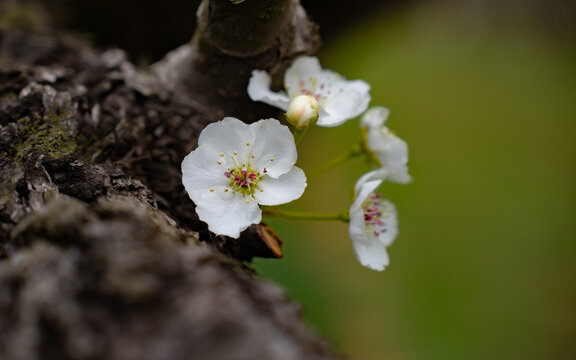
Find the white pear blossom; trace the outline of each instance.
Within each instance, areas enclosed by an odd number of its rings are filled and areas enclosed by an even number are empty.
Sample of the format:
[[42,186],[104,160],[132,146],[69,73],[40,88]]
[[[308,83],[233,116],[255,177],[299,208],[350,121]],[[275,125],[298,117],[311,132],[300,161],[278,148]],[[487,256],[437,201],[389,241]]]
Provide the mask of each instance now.
[[366,174],[359,179],[355,186],[355,199],[349,210],[350,221],[349,226],[349,235],[352,240],[353,246],[357,260],[364,266],[374,270],[381,271],[389,264],[389,258],[386,249],[393,241],[398,233],[397,213],[394,204],[388,200],[382,199],[382,195],[374,192],[387,176],[387,171],[383,169],[377,169]]
[[271,79],[268,73],[262,70],[253,70],[248,86],[248,94],[252,100],[266,103],[286,111],[293,99],[300,95],[308,95],[314,97],[319,103],[319,116],[317,126],[330,127],[338,126],[347,120],[355,118],[366,110],[371,99],[369,92],[371,87],[363,80],[347,80],[339,74],[330,70],[322,69],[317,58],[304,56],[296,59],[292,65],[286,71],[284,77],[285,92],[274,92],[270,90]]
[[217,234],[237,238],[243,230],[252,224],[261,222],[261,210],[258,205],[277,205],[287,203],[301,197],[307,184],[304,172],[299,168],[294,166],[297,156],[294,140],[290,130],[275,119],[261,120],[252,124],[246,124],[235,118],[228,117],[207,126],[200,135],[197,148],[185,157],[182,163],[183,183],[187,192],[196,205],[196,211],[200,219],[208,224],[209,230]]
[[372,155],[373,160],[381,167],[387,169],[387,180],[398,183],[404,184],[409,183],[412,179],[408,172],[407,161],[408,163],[408,147],[406,142],[397,136],[386,127],[385,124],[390,112],[386,107],[371,107],[363,116],[360,123],[363,131],[363,136],[366,148]]

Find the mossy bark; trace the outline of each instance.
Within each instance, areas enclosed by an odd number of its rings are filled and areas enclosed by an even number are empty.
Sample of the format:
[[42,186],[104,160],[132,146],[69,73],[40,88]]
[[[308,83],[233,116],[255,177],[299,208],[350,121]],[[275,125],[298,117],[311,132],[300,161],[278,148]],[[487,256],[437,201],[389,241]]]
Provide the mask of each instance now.
[[[303,324],[297,305],[289,301],[274,283],[255,281],[253,271],[243,262],[256,256],[281,257],[280,242],[272,230],[262,225],[251,226],[238,240],[213,235],[197,217],[193,205],[181,185],[180,161],[195,145],[200,131],[221,113],[234,110],[250,120],[263,109],[240,100],[250,69],[263,68],[279,72],[293,56],[311,51],[318,43],[314,30],[297,1],[244,1],[250,6],[265,5],[258,19],[246,20],[245,30],[257,36],[254,26],[268,26],[264,39],[230,47],[226,45],[224,28],[210,25],[219,5],[224,10],[236,5],[227,0],[205,2],[215,10],[205,20],[192,42],[179,50],[187,55],[174,58],[174,54],[150,69],[137,70],[118,48],[100,52],[76,38],[50,31],[32,32],[0,27],[0,359],[25,359],[336,359],[327,345]],[[214,20],[225,16],[240,24],[252,13],[225,11]],[[281,39],[292,32],[290,44]],[[296,32],[300,42],[293,46]]]

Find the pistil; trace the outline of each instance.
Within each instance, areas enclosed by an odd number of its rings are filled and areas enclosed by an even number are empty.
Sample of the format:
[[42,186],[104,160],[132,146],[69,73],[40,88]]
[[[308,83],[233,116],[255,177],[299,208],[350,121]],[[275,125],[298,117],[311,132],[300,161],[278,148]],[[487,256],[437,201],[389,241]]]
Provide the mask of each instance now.
[[232,158],[235,166],[224,173],[225,176],[230,179],[229,185],[234,191],[239,192],[246,196],[253,196],[253,194],[258,187],[258,183],[261,177],[260,173],[256,171],[249,165],[244,164],[240,167],[236,162],[234,158]]

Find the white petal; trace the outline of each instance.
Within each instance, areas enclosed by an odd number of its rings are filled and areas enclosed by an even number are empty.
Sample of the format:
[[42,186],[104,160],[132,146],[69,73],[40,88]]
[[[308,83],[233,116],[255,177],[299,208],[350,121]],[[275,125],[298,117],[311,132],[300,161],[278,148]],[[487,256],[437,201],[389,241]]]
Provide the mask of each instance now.
[[349,81],[341,80],[337,85],[333,86],[333,93],[327,97],[324,103],[323,109],[327,112],[327,116],[320,116],[317,123],[318,126],[330,127],[337,126],[348,120],[356,117],[366,110],[371,99],[369,92],[370,86],[365,82],[361,80],[357,80]]
[[182,180],[183,184],[191,199],[197,203],[203,193],[209,192],[209,189],[220,186],[226,186],[229,181],[224,174],[226,170],[225,166],[217,163],[220,159],[218,150],[209,145],[205,144],[188,154],[184,159],[181,166],[183,175]]
[[390,182],[401,184],[407,184],[411,182],[412,182],[413,178],[409,175],[407,166],[397,170],[390,173],[390,175],[388,179]]
[[401,139],[396,137],[394,142],[384,158],[384,165],[389,168],[390,172],[388,176],[388,180],[394,182],[402,184],[406,184],[412,181],[412,178],[409,174],[407,165],[408,157],[408,151],[407,144]]
[[266,71],[260,70],[254,70],[250,79],[247,90],[249,97],[254,101],[260,101],[279,108],[287,111],[290,99],[286,94],[272,91],[270,90],[271,80],[269,75]]
[[355,186],[355,198],[349,210],[349,215],[350,219],[349,226],[349,235],[354,242],[362,242],[367,244],[371,241],[366,233],[366,229],[364,221],[364,214],[362,206],[365,201],[382,182],[382,179],[378,178],[381,172],[377,170],[376,171],[372,171],[362,176],[357,182]]
[[258,202],[263,205],[277,205],[287,203],[299,198],[303,193],[307,185],[306,181],[306,177],[303,171],[297,167],[293,167],[289,172],[277,178],[265,177],[259,182],[259,189],[253,194]]
[[354,251],[357,259],[362,265],[374,270],[381,271],[387,266],[389,261],[387,253],[385,249],[385,245],[379,242],[369,238],[366,232],[366,227],[364,221],[364,214],[360,204],[364,201],[357,201],[360,200],[366,200],[357,198],[350,211],[349,235],[352,240]]
[[[383,200],[383,205],[382,207],[384,227],[386,230],[386,232],[382,233],[377,236],[375,240],[383,245],[387,247],[391,245],[397,236],[398,234],[398,225],[397,212],[395,207],[393,203],[388,200]],[[368,234],[369,238],[372,234]]]
[[382,211],[383,215],[380,219],[383,223],[382,227],[377,230],[385,229],[387,231],[375,233],[375,229],[366,225],[364,214],[365,201],[372,195],[374,190],[381,184],[382,180],[377,178],[383,173],[377,170],[366,174],[357,182],[356,191],[356,198],[349,211],[350,220],[349,227],[349,235],[352,240],[356,257],[361,264],[367,267],[375,270],[382,271],[388,265],[389,259],[385,248],[390,245],[397,235],[398,231],[397,213],[394,205],[389,200],[382,200],[382,205],[379,207]]
[[378,155],[383,157],[384,162],[388,163],[392,162],[406,164],[408,160],[408,147],[405,141],[390,132],[385,128],[379,128],[381,129],[368,130],[367,142],[370,149]]
[[290,96],[293,97],[300,94],[298,91],[300,80],[312,77],[317,77],[322,71],[319,61],[316,57],[302,56],[295,60],[285,73],[284,80],[284,85]]
[[222,120],[208,125],[201,133],[198,140],[199,147],[205,144],[209,144],[221,153],[225,154],[225,158],[229,160],[232,155],[238,157],[234,153],[244,154],[246,149],[246,143],[250,143],[254,142],[254,134],[250,126],[235,118],[227,117]]
[[234,238],[238,238],[241,232],[251,225],[261,221],[261,211],[256,201],[250,199],[247,203],[245,197],[239,193],[224,192],[221,188],[213,192],[209,192],[203,195],[197,204],[196,211],[200,219],[208,224],[209,230],[216,234],[229,236]]
[[389,257],[386,250],[386,247],[380,243],[374,242],[368,244],[353,242],[353,246],[356,257],[359,262],[364,266],[373,270],[379,271],[383,271],[389,263]]
[[289,171],[295,163],[297,159],[297,152],[293,136],[288,127],[283,125],[277,119],[268,119],[259,121],[250,125],[255,135],[255,139],[252,151],[254,168],[262,173],[264,168],[266,168],[266,175],[273,177],[277,177]]
[[[398,233],[398,227],[397,212],[394,204],[388,200],[382,200],[382,204],[380,208],[382,212],[382,219],[386,232],[382,233],[377,236],[371,233],[366,233],[363,208],[367,200],[381,184],[388,173],[385,169],[376,169],[362,176],[357,182],[355,186],[355,199],[349,210],[350,222],[350,231],[354,231],[355,236],[350,235],[353,240],[360,241],[371,242],[376,241],[388,246],[392,243]],[[360,236],[358,230],[361,226],[364,230],[365,236]]]
[[387,180],[398,183],[405,184],[411,181],[412,179],[408,172],[407,164],[408,160],[408,146],[406,142],[394,134],[384,125],[390,113],[388,109],[383,107],[372,107],[362,116],[361,125],[365,131],[365,137],[366,144],[370,151],[376,156],[382,167],[388,170]]
[[354,202],[354,204],[350,207],[349,214],[350,221],[349,222],[349,235],[353,242],[356,242],[368,244],[369,240],[367,236],[366,231],[364,220],[364,215],[362,207],[362,203],[365,199],[358,201],[358,197]]
[[[359,198],[362,199],[360,203],[364,202],[370,192],[374,191],[384,180],[388,174],[388,170],[384,168],[380,168],[371,171],[363,175],[359,178],[355,184],[355,204]],[[368,185],[364,185],[369,182],[371,183]]]
[[384,125],[390,113],[389,109],[381,106],[376,106],[369,109],[362,117],[361,121],[361,125],[364,126],[371,127],[379,129]]
[[389,170],[388,179],[389,181],[405,184],[411,181],[411,177],[408,172],[407,164],[408,160],[408,146],[406,142],[390,132],[385,127],[380,129],[374,128],[368,128],[367,137],[367,144],[369,148],[377,157],[382,167]]

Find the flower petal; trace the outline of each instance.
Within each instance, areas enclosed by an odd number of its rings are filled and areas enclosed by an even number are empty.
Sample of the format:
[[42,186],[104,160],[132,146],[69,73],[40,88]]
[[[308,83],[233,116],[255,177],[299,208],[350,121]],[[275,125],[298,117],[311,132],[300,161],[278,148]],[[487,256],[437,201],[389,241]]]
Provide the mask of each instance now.
[[361,126],[365,128],[366,142],[367,147],[376,157],[380,163],[380,166],[389,170],[387,179],[393,182],[404,184],[410,182],[412,179],[408,172],[407,164],[408,160],[408,147],[406,142],[391,132],[384,124],[389,114],[389,110],[383,107],[373,107],[366,112],[361,120]]
[[355,186],[356,197],[349,211],[350,220],[349,227],[349,235],[352,240],[356,257],[361,264],[367,267],[381,272],[388,265],[389,259],[385,248],[391,244],[397,235],[398,229],[397,213],[394,204],[387,200],[382,200],[378,196],[374,196],[373,191],[382,183],[383,177],[388,173],[382,169],[378,169],[370,172],[361,177],[357,182]]
[[286,71],[284,77],[284,85],[290,97],[294,97],[300,94],[299,90],[300,80],[306,80],[311,77],[318,77],[322,70],[318,58],[309,56],[301,56],[294,60],[291,66]]
[[246,147],[246,143],[250,143],[254,142],[254,134],[250,126],[235,118],[231,117],[227,117],[222,120],[208,125],[202,132],[199,137],[198,141],[199,147],[205,144],[209,144],[219,152],[225,154],[225,158],[228,159],[234,155],[234,151],[241,154],[245,153]]
[[196,211],[200,219],[208,224],[209,230],[218,235],[225,235],[234,238],[238,238],[241,232],[251,225],[261,221],[261,211],[256,201],[252,200],[246,201],[246,197],[239,193],[235,193],[230,191],[224,192],[221,188],[213,192],[209,192],[202,195],[202,196],[197,204]]
[[349,237],[355,242],[361,242],[368,245],[371,240],[366,233],[366,228],[364,220],[363,204],[378,186],[380,186],[383,180],[379,178],[381,171],[376,170],[368,173],[361,177],[357,182],[355,186],[355,198],[350,208],[349,213],[350,220],[349,227]]
[[283,125],[277,119],[268,119],[259,121],[250,125],[255,135],[256,140],[251,151],[254,157],[253,162],[254,167],[262,173],[265,167],[267,176],[276,178],[290,170],[297,160],[297,152],[293,136],[288,127]]
[[383,227],[386,231],[377,235],[377,241],[387,247],[391,245],[397,236],[398,234],[398,221],[396,207],[391,201],[387,200],[383,200],[381,208],[383,215],[382,214]]
[[[354,204],[361,198],[360,205],[366,199],[370,192],[374,191],[384,180],[388,174],[388,170],[384,168],[380,168],[371,171],[363,175],[359,178],[355,184],[355,199]],[[371,184],[367,186],[363,185],[368,182],[371,182]]]
[[327,116],[320,116],[317,123],[318,126],[331,127],[337,126],[348,120],[356,117],[366,110],[370,102],[371,98],[369,93],[370,87],[367,83],[361,80],[348,81],[342,80],[333,86],[332,91],[332,95],[326,97],[323,108],[327,112]]
[[[388,179],[393,182],[404,184],[409,183],[412,179],[408,172],[407,161],[408,163],[408,147],[405,141],[398,137],[392,134],[380,140],[380,144],[378,144],[379,149],[373,149],[376,155],[384,167],[389,170]],[[369,145],[370,143],[370,136],[369,138]]]
[[361,121],[361,126],[365,126],[380,129],[385,123],[390,113],[390,110],[384,107],[380,106],[376,106],[371,108],[362,116]]
[[294,166],[290,171],[277,178],[265,177],[259,182],[259,191],[254,192],[254,195],[258,203],[264,205],[277,205],[287,203],[299,198],[303,193],[307,185],[306,181],[306,177],[302,169]]
[[202,194],[209,192],[209,189],[220,186],[226,186],[229,181],[224,174],[225,170],[225,164],[220,165],[216,162],[220,161],[219,151],[210,145],[206,144],[200,146],[195,150],[188,154],[184,159],[181,166],[183,175],[182,180],[183,184],[191,199],[197,203]]
[[364,220],[364,215],[362,207],[363,200],[359,201],[358,197],[354,202],[354,204],[350,207],[349,214],[350,221],[349,222],[349,235],[353,242],[363,243],[367,244],[370,242],[367,236],[366,231]]
[[247,92],[250,98],[254,101],[260,101],[279,108],[283,110],[287,110],[289,105],[290,99],[286,94],[278,92],[274,92],[270,90],[271,80],[269,75],[266,71],[260,70],[254,70],[248,84]]
[[389,257],[386,250],[385,246],[381,244],[376,242],[372,242],[367,244],[358,242],[353,242],[353,246],[355,254],[357,259],[360,264],[373,270],[379,271],[383,271],[389,263]]

